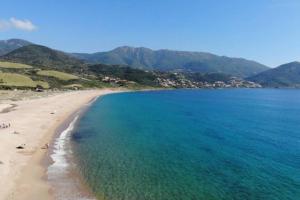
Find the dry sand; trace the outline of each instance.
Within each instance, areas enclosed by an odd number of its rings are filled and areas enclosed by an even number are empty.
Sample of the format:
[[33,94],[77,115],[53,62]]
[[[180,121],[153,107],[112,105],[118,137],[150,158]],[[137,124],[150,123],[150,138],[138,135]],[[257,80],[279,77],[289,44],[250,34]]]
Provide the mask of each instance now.
[[[12,125],[8,128],[0,129],[0,200],[22,200],[27,199],[34,200],[41,199],[45,200],[53,198],[51,194],[51,189],[45,178],[45,168],[42,163],[49,150],[40,148],[47,143],[50,143],[55,134],[55,131],[60,124],[76,111],[96,97],[101,95],[116,92],[106,88],[105,90],[92,90],[58,93],[42,96],[39,98],[16,101],[16,98],[12,101],[4,98],[0,102],[0,124],[4,123]],[[24,149],[16,149],[16,147],[25,143]]]

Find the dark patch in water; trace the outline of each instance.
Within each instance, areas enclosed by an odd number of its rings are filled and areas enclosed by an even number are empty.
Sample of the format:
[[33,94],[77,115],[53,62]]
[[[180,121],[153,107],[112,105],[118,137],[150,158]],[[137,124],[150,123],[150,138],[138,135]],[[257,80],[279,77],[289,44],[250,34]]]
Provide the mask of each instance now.
[[206,128],[203,132],[204,135],[213,139],[220,141],[224,141],[225,139],[226,138],[219,133],[213,129],[211,128]]

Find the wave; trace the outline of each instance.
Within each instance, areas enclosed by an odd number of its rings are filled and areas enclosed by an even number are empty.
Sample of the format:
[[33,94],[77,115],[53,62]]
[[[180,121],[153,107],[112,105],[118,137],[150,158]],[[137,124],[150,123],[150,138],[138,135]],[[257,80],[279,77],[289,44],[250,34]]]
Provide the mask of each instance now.
[[71,200],[94,200],[94,198],[87,197],[88,195],[83,192],[81,183],[75,172],[76,166],[73,160],[73,154],[71,148],[70,141],[71,135],[75,127],[77,120],[78,122],[79,115],[77,115],[71,122],[66,129],[61,132],[59,136],[55,139],[53,147],[53,152],[50,156],[53,162],[48,168],[47,172],[48,180],[53,188],[54,192],[55,199]]

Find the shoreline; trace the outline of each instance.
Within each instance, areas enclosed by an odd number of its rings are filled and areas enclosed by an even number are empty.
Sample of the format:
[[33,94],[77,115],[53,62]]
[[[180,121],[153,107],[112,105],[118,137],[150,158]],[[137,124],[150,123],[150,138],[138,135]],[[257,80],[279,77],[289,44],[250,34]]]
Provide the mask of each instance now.
[[[43,159],[45,161],[43,165],[45,169],[45,180],[51,187],[51,194],[54,199],[59,199],[54,197],[57,195],[64,200],[63,196],[66,192],[66,198],[76,199],[95,200],[92,193],[89,188],[85,184],[82,177],[79,173],[75,159],[72,149],[71,140],[71,136],[78,125],[81,117],[89,110],[90,106],[100,98],[101,98],[107,94],[97,96],[92,99],[87,103],[81,107],[76,110],[70,115],[56,128],[55,133],[49,146],[49,154],[45,155]],[[56,151],[61,150],[56,147],[61,145],[63,145],[62,151],[70,150],[63,156],[64,162],[67,166],[57,177],[57,173],[55,171],[61,171],[60,167],[54,171],[51,172],[50,168],[55,166],[55,158],[52,156],[61,156]],[[64,182],[62,186],[65,188],[62,193],[60,190],[59,184],[62,180]],[[59,158],[56,162],[60,162]],[[51,181],[50,179],[57,179]],[[60,142],[60,145],[56,144]],[[69,184],[67,187],[66,183]],[[66,134],[63,136],[61,135]]]
[[[48,167],[51,162],[50,157],[54,142],[59,134],[60,128],[64,126],[72,116],[81,110],[86,106],[93,103],[97,98],[104,95],[123,91],[124,90],[106,89],[101,90],[89,90],[61,93],[41,98],[8,102],[3,103],[16,105],[13,109],[6,112],[0,113],[1,118],[1,122],[8,122],[12,124],[11,128],[4,129],[0,129],[0,139],[4,145],[0,145],[0,199],[33,199],[31,200],[40,199],[50,200],[54,199],[53,190],[47,178],[47,171]],[[42,149],[42,146],[48,143],[52,144],[49,149]],[[19,150],[15,147],[21,144],[26,144],[25,148]],[[12,134],[13,131],[20,134]]]

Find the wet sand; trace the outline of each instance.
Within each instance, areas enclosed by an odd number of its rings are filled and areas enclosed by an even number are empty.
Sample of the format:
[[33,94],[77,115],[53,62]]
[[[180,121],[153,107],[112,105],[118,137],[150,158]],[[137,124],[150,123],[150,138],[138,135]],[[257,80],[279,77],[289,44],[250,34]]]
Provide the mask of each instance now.
[[[43,149],[44,145],[52,141],[59,126],[71,115],[96,97],[110,93],[117,92],[116,90],[105,89],[101,90],[91,90],[68,92],[62,92],[31,99],[19,100],[5,100],[0,102],[0,124],[10,124],[9,128],[0,129],[0,200],[13,199],[20,200],[29,199],[33,200],[38,199],[54,199],[51,187],[47,181],[45,175],[46,169],[45,165],[47,156],[50,152],[49,149]],[[21,145],[25,149],[17,149],[16,147]]]

